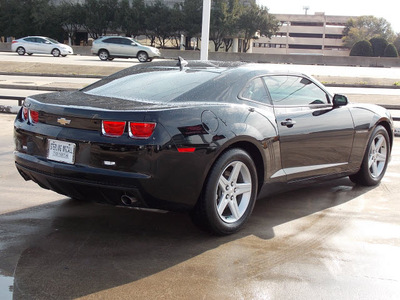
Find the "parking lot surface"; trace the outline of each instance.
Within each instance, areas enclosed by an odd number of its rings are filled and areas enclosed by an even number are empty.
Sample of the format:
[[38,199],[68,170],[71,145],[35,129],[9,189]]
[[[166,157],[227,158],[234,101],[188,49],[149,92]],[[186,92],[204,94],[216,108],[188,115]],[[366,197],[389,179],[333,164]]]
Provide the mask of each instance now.
[[309,187],[291,187],[259,200],[247,226],[240,233],[226,237],[211,236],[195,227],[186,214],[172,213],[161,214],[76,201],[40,188],[31,182],[26,182],[18,175],[13,162],[13,115],[0,114],[0,185],[1,191],[0,222],[0,299],[7,299],[187,299],[400,299],[400,203],[399,198],[400,142],[396,137],[391,162],[381,184],[373,188],[355,186],[348,178],[331,181]]

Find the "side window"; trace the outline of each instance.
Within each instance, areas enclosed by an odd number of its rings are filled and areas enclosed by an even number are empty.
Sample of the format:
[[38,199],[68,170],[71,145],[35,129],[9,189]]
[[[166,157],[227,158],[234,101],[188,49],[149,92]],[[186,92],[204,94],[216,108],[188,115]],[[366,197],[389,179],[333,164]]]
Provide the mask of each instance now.
[[37,38],[34,40],[38,43],[46,43],[46,40],[41,38]]
[[131,45],[132,41],[128,39],[122,38],[120,40],[120,44],[127,45]]
[[250,80],[249,82],[248,82],[242,91],[240,95],[241,98],[243,98],[260,102],[265,103],[270,103],[270,99],[266,90],[266,88],[261,77]]
[[328,104],[328,95],[319,87],[307,78],[296,76],[276,75],[278,76],[265,76],[264,79],[272,99],[273,105],[303,105],[324,104]]
[[106,43],[118,44],[118,39],[116,38],[109,38],[107,39],[106,40],[105,38],[104,43]]
[[35,42],[35,38],[25,38],[24,40],[28,42]]

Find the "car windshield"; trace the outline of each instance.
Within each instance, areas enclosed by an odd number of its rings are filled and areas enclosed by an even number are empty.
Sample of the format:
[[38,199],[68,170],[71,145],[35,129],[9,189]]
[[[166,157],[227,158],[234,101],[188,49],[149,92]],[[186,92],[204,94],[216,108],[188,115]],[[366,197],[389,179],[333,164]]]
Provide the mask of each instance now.
[[135,44],[141,45],[141,43],[132,38],[129,39],[133,41],[131,42],[137,43]]
[[174,70],[161,71],[135,74],[122,77],[106,83],[100,86],[89,87],[83,90],[86,94],[100,96],[118,98],[133,101],[156,102],[166,103],[171,101],[189,91],[220,75],[221,72],[189,69],[184,71]]
[[46,38],[47,40],[55,44],[58,44],[59,42],[51,38]]

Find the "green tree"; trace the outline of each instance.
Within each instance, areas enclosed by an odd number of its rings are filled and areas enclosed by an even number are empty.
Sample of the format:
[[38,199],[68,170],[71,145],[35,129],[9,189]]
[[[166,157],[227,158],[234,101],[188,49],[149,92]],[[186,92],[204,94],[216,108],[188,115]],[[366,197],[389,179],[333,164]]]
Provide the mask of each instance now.
[[128,36],[137,36],[145,33],[146,8],[144,0],[135,0],[131,1],[127,0],[122,0],[119,5],[119,9],[116,13],[117,27],[121,29]]
[[74,44],[75,35],[80,28],[83,27],[85,16],[84,9],[80,3],[75,3],[65,1],[59,5],[61,6],[57,7],[57,8],[62,16],[60,24],[66,33],[72,45]]
[[183,0],[185,1],[181,4],[181,8],[183,17],[183,30],[186,36],[186,49],[190,49],[190,42],[191,38],[195,37],[199,38],[201,34],[202,18],[202,5],[203,1],[199,0]]
[[369,40],[372,46],[373,52],[373,56],[376,57],[382,57],[387,46],[389,44],[387,40],[381,37],[375,37]]
[[238,22],[240,15],[243,6],[239,4],[239,0],[213,0],[213,5],[211,10],[210,31],[210,39],[214,44],[214,48],[217,52],[223,44],[225,44],[225,48],[229,47],[230,49],[233,34],[238,31]]
[[109,30],[114,31],[117,27],[116,13],[119,9],[119,0],[86,0],[82,8],[86,11],[86,16],[84,26],[90,36],[95,39],[103,35],[106,35]]
[[399,57],[398,52],[395,46],[393,45],[395,44],[388,44],[386,48],[385,47],[384,55],[382,56],[387,57]]
[[343,39],[343,43],[346,47],[351,48],[358,42],[364,40],[369,40],[375,37],[380,37],[392,42],[394,38],[394,33],[392,29],[391,25],[386,19],[382,18],[377,18],[373,16],[363,16],[356,18],[351,18],[347,23],[346,27],[343,32],[344,35]]
[[257,38],[256,33],[269,37],[271,37],[277,31],[279,27],[279,23],[276,18],[268,13],[268,9],[264,7],[260,7],[254,3],[250,5],[245,7],[242,14],[240,16],[238,22],[238,28],[240,28],[239,34],[243,39],[243,52],[247,52],[250,48],[252,39]]
[[366,40],[362,40],[362,41],[357,42],[352,48],[350,52],[350,56],[366,56],[368,57],[373,56],[373,51],[372,46],[370,42]]
[[400,53],[400,33],[398,33],[393,43],[396,48],[398,53]]
[[61,15],[59,10],[48,0],[22,0],[18,1],[8,0],[0,0],[0,34],[4,36],[22,37],[28,35],[44,35],[52,37],[56,39],[63,40],[63,31],[60,24],[61,20]]
[[155,42],[155,40],[159,44],[161,48],[165,48],[167,42],[171,36],[175,34],[171,16],[172,9],[160,1],[158,1],[151,5],[147,6],[146,30],[146,34],[150,40],[153,47]]

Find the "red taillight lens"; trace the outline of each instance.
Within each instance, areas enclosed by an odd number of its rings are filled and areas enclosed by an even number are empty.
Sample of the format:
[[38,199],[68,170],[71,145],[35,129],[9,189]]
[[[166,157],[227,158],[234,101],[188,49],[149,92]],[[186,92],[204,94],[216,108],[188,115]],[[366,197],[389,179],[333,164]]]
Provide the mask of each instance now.
[[22,115],[21,115],[24,121],[28,120],[28,109],[29,108],[23,107],[22,111]]
[[184,148],[180,147],[182,148],[177,148],[178,152],[181,153],[191,153],[195,151],[197,149],[194,147]]
[[19,42],[15,40],[11,42],[13,43],[12,44]]
[[39,112],[33,110],[29,110],[29,114],[31,123],[38,123],[39,119]]
[[111,137],[116,137],[120,136],[124,133],[125,127],[126,122],[122,121],[103,121],[102,124],[102,134]]
[[152,123],[134,122],[129,122],[129,133],[130,137],[135,138],[149,138],[153,133],[156,126],[156,123]]

